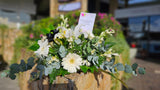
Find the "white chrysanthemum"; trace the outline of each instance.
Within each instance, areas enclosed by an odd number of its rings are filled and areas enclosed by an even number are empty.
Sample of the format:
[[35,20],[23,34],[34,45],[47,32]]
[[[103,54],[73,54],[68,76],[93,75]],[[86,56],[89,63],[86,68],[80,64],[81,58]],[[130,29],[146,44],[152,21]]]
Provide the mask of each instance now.
[[109,49],[108,51],[104,53],[104,57],[105,56],[110,58],[113,54],[114,56],[119,56],[119,54],[117,53],[113,53],[112,50],[113,49]]
[[41,40],[39,40],[38,43],[40,47],[37,51],[33,52],[39,55],[47,56],[48,54],[50,45],[48,45],[48,40],[47,39],[43,41]]
[[66,57],[62,59],[62,65],[64,69],[68,70],[68,72],[73,73],[77,72],[77,69],[80,69],[80,67],[82,64],[82,58],[78,55],[74,53],[72,54],[73,53],[69,53]]

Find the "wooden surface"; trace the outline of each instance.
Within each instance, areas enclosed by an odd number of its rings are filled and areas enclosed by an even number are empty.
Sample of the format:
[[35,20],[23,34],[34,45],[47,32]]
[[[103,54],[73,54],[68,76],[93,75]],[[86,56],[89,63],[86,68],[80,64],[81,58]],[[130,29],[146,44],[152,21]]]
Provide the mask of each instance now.
[[[88,72],[86,74],[82,73],[78,74],[78,73],[71,74],[69,75],[65,75],[65,77],[59,77],[61,76],[56,77],[56,79],[54,83],[53,85],[52,83],[51,90],[110,90],[111,88],[111,76],[102,72],[98,73],[93,73],[95,74]],[[35,81],[31,83],[29,87],[30,87],[30,90],[41,90],[41,89],[45,90],[49,90],[49,86],[47,82],[49,80],[47,79],[45,80],[43,80],[43,86],[39,87],[41,85],[42,81],[38,80],[40,81]]]

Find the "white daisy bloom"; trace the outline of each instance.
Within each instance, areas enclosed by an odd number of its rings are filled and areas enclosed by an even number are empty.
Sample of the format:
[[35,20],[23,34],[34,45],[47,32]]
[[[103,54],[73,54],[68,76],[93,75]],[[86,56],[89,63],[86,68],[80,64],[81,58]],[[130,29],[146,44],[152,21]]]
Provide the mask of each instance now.
[[109,49],[108,51],[104,53],[104,56],[109,57],[109,58],[113,56],[111,55],[118,56],[120,55],[117,53],[112,53],[112,49]]
[[78,55],[74,53],[72,54],[73,53],[69,53],[66,57],[62,59],[62,65],[64,69],[68,70],[68,72],[73,73],[77,72],[77,69],[80,69],[80,67],[82,64],[82,58]]
[[37,51],[33,52],[39,55],[47,56],[48,54],[50,45],[48,45],[48,40],[47,39],[43,41],[41,40],[39,40],[38,43],[40,47]]

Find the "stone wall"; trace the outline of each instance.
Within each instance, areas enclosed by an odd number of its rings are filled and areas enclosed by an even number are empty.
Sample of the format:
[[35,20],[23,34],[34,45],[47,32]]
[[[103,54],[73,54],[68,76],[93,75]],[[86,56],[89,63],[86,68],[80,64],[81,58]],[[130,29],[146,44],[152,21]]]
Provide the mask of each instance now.
[[[3,37],[1,36],[0,37],[0,47],[1,45],[0,50],[2,55],[5,62],[8,62],[6,63],[10,64],[10,60],[11,61],[14,54],[14,45],[13,47],[16,38],[21,35],[21,30],[11,29],[6,29],[8,30],[4,30],[3,35]],[[0,30],[0,35],[1,35],[3,34],[2,33],[2,30]],[[3,44],[2,42],[3,40]]]

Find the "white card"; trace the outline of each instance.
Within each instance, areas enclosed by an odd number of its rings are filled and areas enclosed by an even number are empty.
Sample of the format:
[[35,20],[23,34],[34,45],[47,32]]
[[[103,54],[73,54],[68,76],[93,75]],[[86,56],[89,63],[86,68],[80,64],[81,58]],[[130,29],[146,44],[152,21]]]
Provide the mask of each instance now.
[[80,25],[83,31],[87,31],[88,33],[88,31],[92,32],[93,31],[94,21],[95,23],[96,14],[94,13],[88,13],[82,12],[81,11],[79,20],[78,25]]

